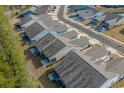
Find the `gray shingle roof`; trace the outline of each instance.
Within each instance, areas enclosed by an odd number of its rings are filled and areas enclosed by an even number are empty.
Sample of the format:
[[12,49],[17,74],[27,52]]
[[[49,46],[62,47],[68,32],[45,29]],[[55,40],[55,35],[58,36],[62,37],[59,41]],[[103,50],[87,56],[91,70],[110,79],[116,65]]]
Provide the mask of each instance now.
[[21,13],[24,14],[22,13],[27,13],[27,15],[32,14],[33,15],[37,15],[46,14],[49,6],[47,5],[37,6],[33,5],[32,7],[28,9]]
[[88,18],[93,17],[91,16],[97,12],[94,10],[80,10],[82,11],[78,11],[77,14],[81,17],[86,18]]
[[103,15],[105,13],[103,12],[99,11],[92,15],[92,18],[96,18],[97,20],[98,17]]
[[124,73],[124,58],[117,58],[109,62],[107,62],[106,70],[114,73],[119,73],[120,74]]
[[116,18],[118,19],[118,21],[123,17],[121,16],[116,14],[106,13],[105,14],[106,16],[104,20],[106,21]]
[[24,17],[20,19],[20,24],[23,25],[27,23],[32,20],[40,21],[47,24],[47,23],[51,23],[52,21],[51,16],[46,14],[39,15],[35,16],[37,15],[28,14],[30,15],[27,15]]
[[99,22],[105,21],[104,20],[106,16],[104,15],[100,16],[99,16],[95,19]]
[[82,10],[80,9],[85,10],[94,10],[94,6],[89,5],[91,6],[87,5],[71,5],[67,7],[72,10]]
[[[110,26],[116,25],[117,22],[124,19],[123,18],[123,17],[119,15],[110,13],[104,13],[103,15],[98,17],[97,20],[99,21],[103,21],[107,22]],[[121,25],[123,23],[122,21]],[[119,24],[120,24],[120,23],[119,22]]]
[[75,10],[81,9],[83,6],[84,5],[72,5],[68,7]]
[[122,16],[114,14],[109,13],[105,13],[105,17],[106,16],[104,20],[106,22],[111,26],[117,25],[116,24],[117,22],[122,19]]
[[31,39],[37,35],[38,33],[42,32],[45,28],[38,23],[36,22],[35,22],[27,28],[25,29],[24,30],[30,39]]
[[35,45],[40,51],[41,53],[41,50],[49,44],[56,39],[52,34],[49,33],[46,35],[38,41],[37,41]]
[[61,34],[61,36],[71,39],[73,39],[77,37],[78,35],[79,34],[75,31],[71,31]]
[[101,86],[106,80],[106,78],[98,72],[92,67],[88,64],[87,63],[87,62],[78,56],[78,55],[71,51],[72,52],[69,52],[61,61],[60,59],[60,63],[56,66],[54,68],[55,70],[64,82],[65,86],[68,88],[86,88],[84,87],[95,88]]
[[32,15],[30,14],[28,15],[27,15],[24,17],[20,19],[20,24],[22,25],[33,19]]
[[65,44],[59,40],[57,39],[48,46],[43,49],[43,53],[50,59],[51,58],[57,53],[65,47]]
[[99,16],[96,18],[95,19],[100,22],[104,21],[110,25],[108,26],[121,25],[119,24],[124,24],[124,20],[123,22],[124,18],[124,17],[120,15],[109,13],[104,13],[103,15]]

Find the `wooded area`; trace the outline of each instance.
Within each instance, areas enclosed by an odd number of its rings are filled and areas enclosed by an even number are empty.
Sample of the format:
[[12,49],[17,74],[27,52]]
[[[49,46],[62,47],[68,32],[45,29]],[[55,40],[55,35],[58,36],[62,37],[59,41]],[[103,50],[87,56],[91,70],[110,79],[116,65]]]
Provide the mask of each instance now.
[[25,66],[25,61],[23,52],[20,47],[21,47],[17,42],[16,38],[13,35],[14,32],[13,31],[10,25],[9,24],[8,19],[5,15],[4,13],[5,11],[6,6],[0,6],[0,87],[20,87],[18,88],[23,87],[37,87],[37,83],[36,82],[30,75],[29,77],[29,74]]

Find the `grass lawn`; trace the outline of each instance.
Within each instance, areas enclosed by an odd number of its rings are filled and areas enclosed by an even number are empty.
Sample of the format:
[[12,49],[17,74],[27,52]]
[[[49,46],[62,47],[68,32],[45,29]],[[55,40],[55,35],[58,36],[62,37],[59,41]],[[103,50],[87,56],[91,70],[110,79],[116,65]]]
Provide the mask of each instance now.
[[103,32],[104,34],[116,39],[124,43],[124,25],[123,25],[116,27],[108,31]]
[[113,84],[112,88],[124,88],[124,80],[122,80],[118,82],[114,84]]

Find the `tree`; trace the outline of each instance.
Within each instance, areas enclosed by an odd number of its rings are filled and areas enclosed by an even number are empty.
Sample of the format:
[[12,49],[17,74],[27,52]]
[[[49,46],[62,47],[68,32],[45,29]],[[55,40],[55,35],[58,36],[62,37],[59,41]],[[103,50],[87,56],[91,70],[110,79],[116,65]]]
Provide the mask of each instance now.
[[0,17],[1,15],[0,20],[0,87],[37,87],[37,83],[32,79],[27,70],[25,66],[25,62],[24,55],[19,44],[17,40],[13,35],[14,31],[13,33],[11,26],[9,24],[7,16],[5,16],[5,10],[7,6],[0,6]]

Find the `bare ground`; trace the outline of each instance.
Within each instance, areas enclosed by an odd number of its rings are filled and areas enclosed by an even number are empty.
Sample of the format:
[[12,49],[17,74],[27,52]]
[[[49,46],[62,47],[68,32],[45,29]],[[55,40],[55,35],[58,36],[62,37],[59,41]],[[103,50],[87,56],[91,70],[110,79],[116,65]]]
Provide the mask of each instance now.
[[38,81],[40,85],[40,87],[45,88],[56,88],[57,86],[57,85],[49,80],[47,75],[48,75],[49,72],[53,70],[50,68],[44,68],[40,62],[41,58],[40,60],[40,56],[36,57],[33,57],[30,52],[28,48],[26,51],[25,49],[24,55],[25,53],[26,63],[27,61],[26,65],[28,69],[30,74],[34,77],[34,79],[38,80]]
[[120,80],[122,81],[118,81],[117,83],[113,84],[112,88],[124,88],[124,80]]
[[113,13],[118,12],[124,12],[124,8],[107,8],[99,6],[98,5],[97,10],[99,10],[105,12]]
[[87,21],[79,22],[84,25],[85,25],[91,22],[89,21],[91,20],[85,20]]
[[124,25],[122,25],[117,27],[116,27],[108,31],[102,33],[104,33],[104,34],[116,39],[124,43]]

